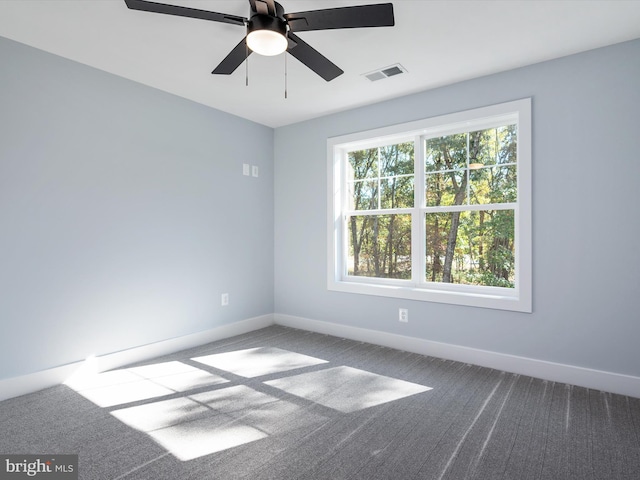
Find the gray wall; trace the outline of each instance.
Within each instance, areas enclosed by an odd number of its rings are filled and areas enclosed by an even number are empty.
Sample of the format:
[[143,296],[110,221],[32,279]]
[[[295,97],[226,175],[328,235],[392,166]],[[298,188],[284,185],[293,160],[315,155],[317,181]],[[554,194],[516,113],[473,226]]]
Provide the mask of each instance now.
[[[0,378],[8,378],[98,355],[205,330],[239,320],[273,312],[273,130],[49,54],[0,37]],[[243,161],[261,167],[259,179],[241,175]],[[229,292],[231,304],[222,309],[219,295]]]
[[[275,130],[275,311],[280,313],[554,362],[640,376],[640,315],[638,308],[640,263],[638,197],[640,177],[639,133],[640,81],[640,40],[461,83]],[[326,140],[330,137],[512,100],[532,96],[533,124],[533,314],[528,314],[333,292],[326,290],[326,201],[327,179]],[[410,323],[401,325],[397,320],[398,307],[409,308]]]
[[[200,331],[250,317],[275,312],[618,373],[640,376],[638,293],[640,215],[636,212],[640,163],[637,152],[640,63],[640,40],[486,77],[286,127],[273,130],[10,41],[0,38],[0,359],[0,378],[8,378],[103,354]],[[332,292],[326,290],[326,138],[530,96],[533,100],[534,314],[527,314]],[[242,162],[260,165],[259,179],[241,176]],[[410,308],[410,323],[397,323],[397,307]],[[220,307],[220,293],[230,292],[231,306]]]

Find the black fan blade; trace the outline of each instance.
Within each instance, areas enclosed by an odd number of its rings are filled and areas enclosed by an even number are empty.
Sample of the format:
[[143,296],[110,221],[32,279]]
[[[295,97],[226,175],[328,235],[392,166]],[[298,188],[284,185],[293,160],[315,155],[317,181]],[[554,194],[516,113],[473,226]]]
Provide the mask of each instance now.
[[124,0],[129,9],[186,17],[239,25],[245,25],[246,18],[236,16],[202,10],[176,5],[163,4],[144,0]]
[[293,33],[289,32],[288,35],[296,45],[288,50],[290,54],[327,81],[331,81],[338,76],[344,73],[341,69]]
[[285,14],[284,16],[288,23],[291,30],[297,32],[305,31],[350,28],[393,26],[395,23],[394,19],[393,6],[390,2],[385,4],[380,4],[346,7],[311,11]]
[[235,47],[231,51],[212,72],[212,74],[217,74],[230,75],[245,61],[252,52],[251,50],[247,48],[246,41],[246,37]]

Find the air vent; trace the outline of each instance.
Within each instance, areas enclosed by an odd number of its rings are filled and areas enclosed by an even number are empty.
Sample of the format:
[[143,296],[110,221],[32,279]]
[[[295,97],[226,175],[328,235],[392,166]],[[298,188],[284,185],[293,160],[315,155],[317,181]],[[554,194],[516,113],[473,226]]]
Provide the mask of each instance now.
[[399,64],[393,65],[364,74],[363,75],[368,79],[373,82],[394,76],[401,74],[406,73],[406,69]]
[[364,75],[371,81],[375,81],[387,78],[381,71],[377,71],[369,74]]

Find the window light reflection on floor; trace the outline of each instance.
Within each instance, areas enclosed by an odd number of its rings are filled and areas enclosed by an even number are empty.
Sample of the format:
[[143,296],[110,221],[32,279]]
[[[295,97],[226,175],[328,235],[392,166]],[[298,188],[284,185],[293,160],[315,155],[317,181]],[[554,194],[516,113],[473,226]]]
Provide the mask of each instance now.
[[182,398],[166,400],[113,411],[112,415],[128,425],[147,434],[179,459],[185,461],[221,451],[258,440],[274,434],[280,434],[295,428],[301,428],[326,421],[325,417],[310,412],[302,407],[255,390],[243,385],[238,385],[197,394]]
[[256,429],[218,417],[210,417],[199,422],[183,423],[173,427],[149,433],[151,437],[180,460],[185,461],[201,457],[265,438],[267,434]]
[[[425,386],[345,366],[330,366],[325,360],[277,348],[263,347],[203,356],[190,359],[201,364],[202,369],[178,360],[91,374],[89,366],[85,370],[86,375],[76,375],[65,383],[98,406],[109,409],[114,418],[135,429],[145,433],[179,460],[186,461],[298,429],[321,425],[344,414],[372,407],[431,390]],[[257,376],[281,373],[278,379],[262,382]],[[295,374],[290,370],[316,366],[311,372]],[[206,371],[205,364],[218,370],[219,375]],[[202,387],[212,387],[199,393],[189,391]],[[313,404],[321,405],[331,410],[313,409]],[[225,379],[223,371],[235,374]],[[305,400],[293,401],[291,395]],[[235,376],[253,379],[244,380]]]
[[262,347],[229,352],[193,358],[192,360],[248,378],[252,378],[269,374],[282,372],[294,369],[326,363],[328,361],[278,348]]
[[432,388],[421,385],[384,376],[345,366],[341,366],[324,370],[297,375],[265,382],[266,384],[280,389],[289,393],[342,412],[352,412],[400,399],[412,395],[430,390]]
[[189,390],[200,387],[219,384],[228,382],[228,380],[195,367],[177,361],[173,361],[112,371],[90,375],[77,376],[64,383],[100,407],[107,407],[159,397]]

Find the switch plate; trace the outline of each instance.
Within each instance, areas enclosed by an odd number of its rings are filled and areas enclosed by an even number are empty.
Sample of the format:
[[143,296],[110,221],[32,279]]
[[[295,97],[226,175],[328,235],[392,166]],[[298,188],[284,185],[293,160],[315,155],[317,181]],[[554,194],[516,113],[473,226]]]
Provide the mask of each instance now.
[[223,293],[221,296],[221,304],[222,306],[226,306],[229,305],[229,294],[227,293]]
[[243,165],[243,175],[245,176],[249,176],[250,174],[250,165],[245,163]]
[[252,166],[252,176],[254,177],[258,177],[259,175],[259,170],[258,166],[254,166],[256,165]]

